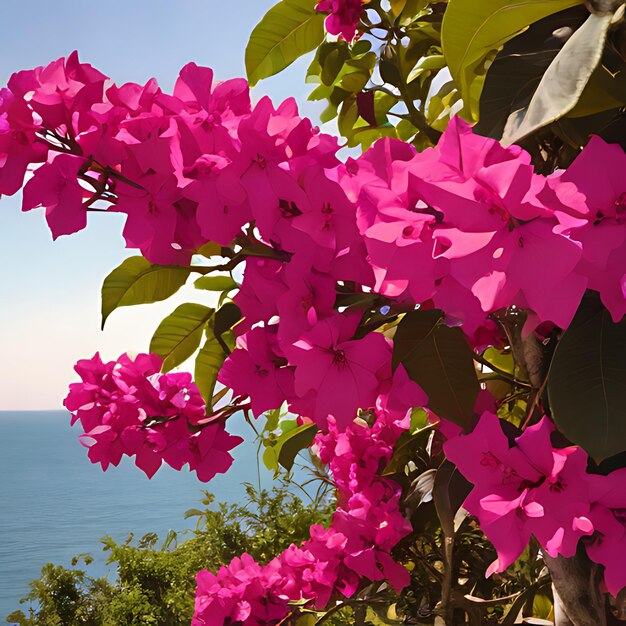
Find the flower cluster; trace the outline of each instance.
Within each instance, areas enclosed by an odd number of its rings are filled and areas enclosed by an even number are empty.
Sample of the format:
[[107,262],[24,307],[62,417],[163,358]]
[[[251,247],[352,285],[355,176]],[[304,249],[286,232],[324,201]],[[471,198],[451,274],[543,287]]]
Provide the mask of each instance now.
[[315,10],[329,14],[325,21],[325,27],[328,33],[339,36],[347,41],[352,41],[356,34],[358,24],[365,5],[370,0],[319,0]]
[[88,449],[88,456],[93,463],[100,463],[105,471],[111,464],[117,467],[123,455],[134,456],[136,465],[151,478],[164,462],[179,471],[187,464],[201,481],[209,481],[215,474],[226,472],[234,460],[228,452],[241,442],[241,438],[228,434],[221,423],[201,424],[205,417],[205,404],[189,372],[160,374],[162,360],[155,354],[140,354],[133,358],[124,354],[117,360],[105,364],[97,353],[92,359],[79,361],[74,368],[83,381],[72,384],[63,405],[73,414],[72,424],[79,420],[85,432],[79,438]]
[[419,154],[403,142],[381,141],[359,159],[348,163],[343,183],[351,198],[358,203],[358,221],[376,277],[375,290],[395,299],[422,304],[430,302],[461,322],[467,334],[481,343],[491,323],[485,317],[494,311],[515,305],[530,311],[528,331],[546,321],[567,328],[587,287],[597,290],[616,322],[626,311],[626,299],[623,291],[626,230],[621,222],[626,188],[621,171],[626,161],[622,150],[595,137],[567,171],[544,177],[534,173],[529,154],[516,146],[505,148],[494,140],[474,135],[468,125],[458,118],[452,120],[437,147]]
[[[283,214],[295,211],[288,205],[297,201],[283,196],[299,186],[297,177],[317,163],[328,168],[335,164],[336,140],[319,134],[308,121],[298,117],[294,100],[285,101],[277,110],[266,97],[252,109],[246,80],[233,80],[213,85],[213,71],[190,63],[182,69],[172,95],[164,94],[153,79],[144,86],[132,83],[117,86],[87,64],[82,64],[75,53],[48,66],[15,73],[0,96],[0,194],[13,194],[22,186],[28,165],[40,164],[24,188],[23,210],[42,206],[54,237],[84,229],[89,211],[108,203],[112,210],[127,214],[124,236],[129,247],[138,248],[151,262],[186,264],[195,250],[210,240],[226,246],[241,232],[241,227],[254,220],[272,229]],[[291,172],[285,163],[289,160],[298,170]]]
[[423,401],[422,394],[401,369],[386,392],[376,403],[376,418],[372,426],[359,418],[343,431],[330,419],[327,430],[316,436],[312,446],[322,462],[326,463],[337,490],[338,506],[328,530],[318,525],[311,528],[311,538],[301,546],[292,546],[264,566],[259,565],[248,555],[237,558],[214,574],[203,570],[197,576],[198,588],[193,626],[212,624],[241,623],[247,626],[259,626],[284,619],[291,609],[290,603],[308,601],[309,605],[323,609],[333,597],[351,597],[367,581],[388,580],[397,591],[409,583],[409,573],[389,555],[392,549],[412,528],[399,510],[401,489],[394,481],[377,476],[391,456],[395,442],[409,425],[410,415],[406,407]]
[[623,483],[626,473],[622,469],[606,476],[587,473],[587,455],[577,446],[555,448],[550,438],[556,430],[547,417],[524,430],[511,447],[498,418],[492,413],[485,411],[471,434],[453,437],[445,443],[445,454],[474,486],[463,506],[479,520],[481,528],[497,550],[498,557],[486,574],[503,571],[517,559],[533,534],[549,556],[573,557],[582,538],[591,559],[605,566],[605,585],[614,596],[626,585],[626,578],[622,558],[626,544],[624,521],[626,498]]

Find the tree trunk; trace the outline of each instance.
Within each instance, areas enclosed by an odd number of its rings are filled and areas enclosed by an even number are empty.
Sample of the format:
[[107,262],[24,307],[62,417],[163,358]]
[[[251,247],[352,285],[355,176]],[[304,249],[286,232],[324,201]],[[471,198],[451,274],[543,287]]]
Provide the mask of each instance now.
[[604,598],[599,590],[598,569],[582,552],[571,558],[558,557],[554,558],[544,553],[543,558],[550,573],[552,580],[554,595],[555,619],[555,626],[607,626]]

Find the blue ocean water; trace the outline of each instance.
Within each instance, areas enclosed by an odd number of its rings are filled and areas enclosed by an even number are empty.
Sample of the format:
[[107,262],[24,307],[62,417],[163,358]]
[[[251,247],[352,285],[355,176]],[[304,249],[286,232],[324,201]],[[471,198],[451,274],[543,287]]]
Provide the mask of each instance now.
[[[184,521],[184,511],[199,506],[203,488],[212,491],[218,501],[239,502],[244,498],[243,481],[258,485],[256,450],[251,429],[242,418],[229,420],[229,431],[243,436],[246,441],[233,451],[235,461],[228,474],[218,476],[208,484],[201,483],[189,471],[177,472],[163,466],[151,481],[127,459],[105,473],[98,466],[90,464],[85,450],[77,440],[79,429],[69,427],[69,414],[64,411],[0,413],[0,624],[5,623],[5,615],[23,606],[17,601],[28,592],[28,582],[38,577],[42,565],[47,562],[69,566],[72,556],[87,552],[97,558],[89,571],[94,575],[102,575],[106,570],[98,539],[109,533],[115,540],[124,540],[131,531],[138,537],[148,532],[156,532],[164,538],[170,529],[180,531],[191,527],[194,520]],[[262,486],[268,486],[270,481],[267,471],[261,471]]]

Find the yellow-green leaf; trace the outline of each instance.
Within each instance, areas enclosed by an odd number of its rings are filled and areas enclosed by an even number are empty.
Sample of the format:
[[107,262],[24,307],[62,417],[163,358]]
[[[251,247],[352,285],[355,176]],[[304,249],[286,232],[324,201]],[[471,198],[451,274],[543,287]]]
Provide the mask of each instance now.
[[119,307],[150,303],[165,300],[179,290],[181,286],[185,284],[190,273],[190,268],[154,265],[142,256],[135,256],[127,259],[107,276],[104,281],[101,292],[102,302],[102,328],[111,312]]
[[314,49],[324,40],[324,14],[314,10],[318,0],[282,0],[270,9],[254,29],[246,48],[245,61],[247,76],[251,86],[255,85],[258,81],[280,72],[298,58]]
[[478,120],[478,105],[484,79],[487,70],[486,61],[493,57],[499,48],[531,24],[549,15],[576,5],[582,4],[582,0],[484,0],[480,2],[473,0],[449,0],[442,24],[442,45],[447,64],[464,101],[464,115],[470,119]]
[[212,400],[219,371],[227,355],[215,335],[211,323],[209,323],[206,333],[206,340],[196,357],[195,361],[194,380],[207,404],[207,409],[212,409]]
[[214,312],[211,308],[196,303],[185,303],[176,308],[174,312],[165,318],[159,325],[152,338],[150,345],[150,351],[162,357],[163,361],[162,371],[166,372],[179,365],[192,355],[198,348],[204,331]]
[[230,291],[238,286],[230,276],[203,276],[194,281],[194,286],[198,289],[213,291]]

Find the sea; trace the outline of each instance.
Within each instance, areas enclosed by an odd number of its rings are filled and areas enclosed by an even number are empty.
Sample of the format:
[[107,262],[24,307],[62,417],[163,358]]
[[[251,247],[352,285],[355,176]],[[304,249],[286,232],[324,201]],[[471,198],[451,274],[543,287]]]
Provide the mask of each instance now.
[[183,531],[193,526],[194,519],[184,520],[185,510],[199,507],[203,489],[216,495],[216,502],[242,503],[245,499],[245,482],[266,488],[271,486],[271,476],[257,461],[257,446],[254,442],[254,433],[243,417],[235,416],[229,420],[229,432],[243,436],[245,442],[233,450],[234,462],[227,474],[217,476],[208,483],[202,483],[189,471],[178,472],[163,466],[150,481],[127,457],[118,467],[111,467],[105,472],[88,460],[86,450],[78,441],[79,427],[70,428],[70,416],[66,411],[0,412],[0,625],[11,611],[21,609],[28,615],[28,604],[20,605],[19,600],[29,592],[28,582],[38,577],[42,566],[48,562],[69,567],[74,555],[88,553],[96,559],[87,571],[95,577],[107,573],[106,558],[98,541],[107,534],[119,541],[125,540],[131,531],[137,538],[151,531],[164,538],[170,530]]

